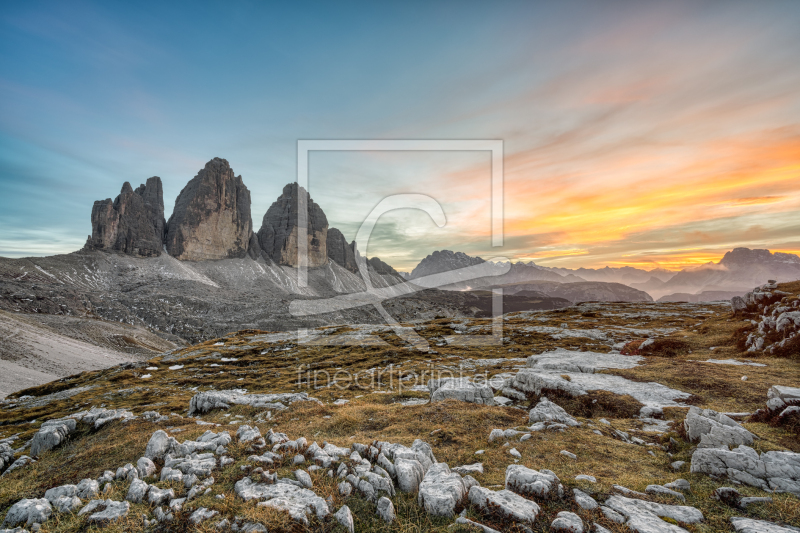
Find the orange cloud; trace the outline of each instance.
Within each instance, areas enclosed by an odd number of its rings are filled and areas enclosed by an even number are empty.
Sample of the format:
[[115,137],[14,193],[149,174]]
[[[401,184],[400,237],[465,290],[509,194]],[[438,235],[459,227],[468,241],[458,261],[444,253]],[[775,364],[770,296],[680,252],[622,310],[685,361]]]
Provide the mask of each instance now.
[[[800,208],[800,134],[788,135],[782,132],[763,132],[759,138],[732,138],[704,142],[672,159],[669,148],[644,146],[636,150],[610,150],[585,160],[562,161],[549,158],[548,149],[531,149],[508,155],[505,160],[505,236],[548,235],[548,241],[538,245],[548,247],[520,250],[520,256],[541,260],[560,259],[574,255],[591,256],[590,250],[604,244],[624,241],[632,235],[657,232],[671,227],[761,213],[765,208],[772,212],[788,212]],[[725,250],[704,252],[678,251],[640,258],[629,256],[604,257],[605,264],[678,268],[719,260]],[[486,169],[472,169],[443,176],[441,180],[452,200],[464,203],[485,197]],[[712,245],[716,235],[696,231],[693,240]],[[482,222],[473,224],[472,229],[476,234],[487,234],[490,228]],[[463,222],[469,224],[475,218],[472,212]],[[763,229],[753,225],[752,230],[763,233]],[[743,238],[753,232],[743,229]],[[651,248],[655,243],[646,243],[642,247]]]

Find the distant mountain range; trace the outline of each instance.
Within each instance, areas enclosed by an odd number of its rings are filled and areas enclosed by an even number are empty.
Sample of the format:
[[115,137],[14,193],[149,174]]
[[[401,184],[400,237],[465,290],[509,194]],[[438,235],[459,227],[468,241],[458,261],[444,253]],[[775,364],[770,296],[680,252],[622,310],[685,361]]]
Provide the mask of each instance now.
[[[443,288],[451,290],[466,290],[496,286],[513,286],[541,282],[551,282],[551,284],[541,284],[534,289],[550,296],[579,301],[586,299],[618,299],[622,301],[648,301],[654,299],[661,301],[684,301],[693,302],[723,300],[745,293],[770,279],[785,282],[800,280],[800,256],[761,249],[737,248],[726,253],[719,263],[711,263],[674,272],[663,269],[646,270],[630,267],[591,269],[570,269],[538,266],[534,263],[513,263],[509,272],[500,276],[464,281],[456,271],[452,275],[452,283]],[[415,278],[459,269],[483,263],[484,259],[459,252],[443,250],[434,252],[423,259],[410,274],[400,273],[403,278],[413,282]],[[579,284],[567,291],[557,284]],[[497,263],[499,271],[503,263]]]
[[444,250],[434,252],[422,260],[406,278],[412,283],[417,279],[435,274],[449,273],[449,283],[440,288],[455,291],[482,290],[498,287],[504,287],[504,294],[513,294],[523,291],[533,291],[544,296],[565,299],[574,303],[585,301],[627,301],[631,302],[652,301],[651,297],[645,292],[622,284],[604,281],[588,281],[571,273],[562,274],[547,268],[540,267],[532,263],[494,263],[497,274],[474,279],[465,279],[464,274],[458,270],[486,262],[482,258],[469,256],[461,252]]

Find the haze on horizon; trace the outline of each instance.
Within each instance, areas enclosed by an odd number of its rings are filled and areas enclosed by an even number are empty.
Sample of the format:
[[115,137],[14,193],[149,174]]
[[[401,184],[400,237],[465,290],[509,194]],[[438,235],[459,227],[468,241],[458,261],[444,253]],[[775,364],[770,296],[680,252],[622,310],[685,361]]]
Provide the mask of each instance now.
[[505,152],[505,246],[491,248],[489,216],[489,157],[487,153],[313,153],[310,160],[311,196],[322,206],[331,224],[352,240],[362,219],[384,195],[423,191],[443,203],[449,224],[438,230],[426,216],[408,210],[383,216],[366,251],[405,271],[434,250],[449,249],[489,258],[497,256],[566,268],[616,266],[678,269],[717,260],[738,245],[800,254],[800,4],[793,2],[571,2],[554,4],[542,2],[326,3],[261,4],[235,3],[9,2],[0,10],[0,256],[12,257],[66,253],[80,249],[89,233],[92,202],[117,195],[124,180],[136,186],[155,174],[163,179],[167,219],[180,189],[213,157],[225,157],[251,191],[254,230],[284,185],[296,179],[297,139],[503,139]]

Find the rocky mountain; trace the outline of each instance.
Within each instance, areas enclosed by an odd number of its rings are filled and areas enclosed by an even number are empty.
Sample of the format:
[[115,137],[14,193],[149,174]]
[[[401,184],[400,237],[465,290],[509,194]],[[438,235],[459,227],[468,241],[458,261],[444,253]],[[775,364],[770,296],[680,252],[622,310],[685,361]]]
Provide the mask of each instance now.
[[[463,268],[483,263],[486,261],[479,257],[473,257],[461,252],[455,252],[448,250],[442,250],[440,251],[435,251],[423,259],[410,273],[409,280],[443,272],[454,271]],[[458,273],[454,273],[454,280],[458,280]]]
[[298,263],[298,205],[307,205],[308,266],[313,268],[325,265],[328,259],[327,237],[328,229],[328,221],[323,211],[311,198],[307,191],[296,183],[291,183],[284,187],[281,195],[270,207],[264,216],[262,225],[258,232],[258,240],[264,254],[277,264],[297,267]]
[[159,177],[152,177],[134,191],[129,183],[125,182],[120,193],[114,201],[108,199],[95,202],[91,213],[92,233],[86,244],[86,249],[120,252],[135,256],[148,257],[158,256],[162,252],[165,227],[162,183]]
[[469,280],[464,273],[458,272],[458,269],[486,263],[482,258],[469,256],[463,253],[444,250],[434,252],[421,261],[411,273],[408,279],[412,282],[416,279],[445,272],[451,275],[451,283],[440,288],[447,290],[477,290],[503,286],[505,294],[513,294],[522,290],[536,291],[546,297],[563,299],[572,302],[595,301],[619,301],[642,302],[653,301],[647,293],[618,283],[602,282],[588,282],[581,278],[570,273],[563,275],[530,263],[491,263],[491,268],[496,270],[497,274]]
[[[622,267],[606,267],[599,269],[591,269],[585,268],[571,269],[551,267],[541,267],[564,276],[573,275],[581,278],[586,281],[600,281],[605,282],[620,283],[638,288],[642,290],[647,290],[635,285],[645,283],[650,283],[654,280],[665,282],[674,276],[675,272],[659,268],[650,271],[628,266]],[[530,265],[535,265],[531,261]]]
[[647,293],[619,283],[595,282],[583,282],[562,283],[550,281],[531,281],[525,283],[502,285],[504,292],[511,295],[533,291],[546,295],[552,298],[562,298],[573,303],[590,302],[653,302],[652,297]]
[[765,280],[772,279],[781,282],[790,282],[800,279],[800,259],[797,255],[778,252],[774,253],[764,249],[737,248],[726,253],[718,263],[711,263],[698,267],[682,270],[658,289],[650,292],[657,297],[673,295],[677,293],[686,293],[694,295],[706,291],[723,291],[742,295]]
[[358,268],[356,262],[354,251],[354,243],[348,244],[344,236],[341,231],[335,228],[329,228],[327,231],[326,247],[327,245],[327,257],[346,269],[352,272],[357,272]]
[[177,259],[195,261],[245,257],[251,244],[252,226],[250,211],[250,194],[241,177],[235,175],[226,159],[214,158],[186,185],[177,198],[173,212],[168,222],[165,243],[168,253]]
[[745,293],[741,291],[703,291],[696,294],[684,293],[674,293],[660,297],[657,301],[660,302],[688,302],[692,303],[705,302],[728,301],[737,296],[742,297]]

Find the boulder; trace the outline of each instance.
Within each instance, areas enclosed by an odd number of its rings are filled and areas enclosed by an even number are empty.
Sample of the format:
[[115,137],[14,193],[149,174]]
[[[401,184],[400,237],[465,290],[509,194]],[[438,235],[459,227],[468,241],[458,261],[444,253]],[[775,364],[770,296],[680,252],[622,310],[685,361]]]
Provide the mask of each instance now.
[[713,448],[743,445],[750,445],[754,442],[755,436],[735,421],[724,414],[708,409],[702,410],[692,405],[689,410],[684,421],[684,428],[690,441],[699,441],[698,448]]
[[731,523],[737,533],[797,533],[798,529],[793,527],[783,526],[765,521],[742,517],[731,517]]
[[327,517],[330,513],[327,503],[324,499],[316,495],[313,491],[290,484],[256,484],[248,476],[234,484],[234,492],[245,501],[254,500],[262,500],[258,505],[271,507],[288,512],[292,518],[308,525],[307,515],[313,513],[320,519]]
[[78,512],[78,517],[85,514],[92,513],[87,519],[90,524],[102,526],[120,519],[128,514],[130,507],[130,503],[126,501],[121,502],[108,499],[106,500],[93,500]]
[[744,311],[747,309],[747,304],[744,298],[740,296],[734,296],[731,300],[731,307],[733,312],[736,313]]
[[168,253],[177,259],[195,261],[246,257],[251,240],[252,230],[250,193],[240,177],[235,175],[226,159],[214,158],[184,187],[176,200],[173,212],[167,224],[165,243]]
[[44,422],[33,438],[31,444],[31,456],[38,457],[42,453],[50,450],[60,445],[71,432],[75,431],[76,427],[76,420],[71,418],[66,419],[50,420]]
[[48,500],[54,506],[55,501],[63,497],[67,497],[71,498],[77,495],[77,485],[65,485],[49,489],[45,493],[44,498]]
[[417,491],[425,475],[425,471],[419,461],[414,459],[397,458],[394,465],[398,488],[403,492],[409,493],[413,493]]
[[163,194],[162,184],[159,177],[152,177],[134,191],[129,183],[125,182],[120,193],[112,203],[111,198],[95,202],[91,213],[92,234],[87,241],[85,249],[113,252],[118,252],[141,257],[157,257],[162,253],[165,228]]
[[673,525],[660,518],[666,518],[679,522],[694,524],[703,521],[704,517],[698,509],[688,506],[678,506],[668,505],[636,499],[627,498],[623,496],[614,495],[607,499],[605,506],[625,517],[625,523],[630,529],[644,533],[650,532],[679,533],[686,533],[685,529]]
[[354,533],[355,529],[353,516],[348,506],[344,505],[334,514],[334,518],[350,533]]
[[210,510],[206,508],[199,508],[192,513],[189,517],[189,522],[195,525],[214,517],[220,513],[215,510]]
[[597,502],[590,496],[582,491],[574,487],[573,492],[575,501],[578,506],[582,509],[590,511],[597,508],[598,506]]
[[651,484],[646,487],[645,493],[652,495],[661,496],[667,496],[675,498],[682,501],[685,501],[685,496],[680,493],[661,485]]
[[721,477],[763,489],[767,489],[777,492],[788,492],[800,496],[800,453],[785,451],[772,451],[759,454],[751,448],[742,445],[733,450],[722,448],[699,448],[693,453],[691,461],[691,473],[701,473]]
[[165,431],[161,430],[157,430],[151,437],[146,447],[145,453],[145,457],[151,459],[162,459],[170,449],[172,446],[177,444],[177,441],[173,438],[169,437]]
[[552,423],[559,423],[574,427],[581,425],[561,407],[545,398],[542,398],[533,409],[529,412],[529,421],[531,424],[539,422]]
[[512,464],[507,467],[505,481],[505,488],[522,495],[536,496],[542,498],[554,498],[559,496],[563,489],[558,478],[555,474],[548,470],[537,471],[518,464]]
[[258,408],[265,409],[283,410],[296,401],[318,401],[314,398],[309,397],[307,393],[252,394],[246,394],[230,391],[207,391],[198,393],[190,399],[189,416],[208,412],[215,409],[227,409],[232,405],[247,405]]
[[419,487],[418,503],[429,514],[436,516],[443,516],[450,517],[454,516],[456,507],[463,501],[467,494],[466,487],[460,475],[451,472],[447,464],[443,463],[436,463],[429,468]]
[[138,475],[140,479],[150,476],[154,474],[156,470],[156,466],[150,458],[146,457],[141,457],[137,462],[137,469]]
[[134,503],[142,503],[144,500],[150,487],[147,483],[139,479],[133,479],[126,496],[125,500]]
[[551,524],[550,530],[554,532],[569,533],[583,533],[584,529],[582,521],[580,517],[574,513],[566,511],[560,511]]
[[562,391],[572,396],[579,396],[588,394],[585,390],[577,384],[563,378],[559,374],[549,373],[533,368],[522,368],[514,377],[511,382],[511,386],[518,391],[532,393],[538,396],[545,390]]
[[78,483],[76,487],[76,496],[82,499],[90,500],[96,498],[99,492],[99,485],[98,481],[87,478]]
[[483,512],[490,515],[499,514],[505,519],[513,521],[532,524],[537,516],[540,510],[539,506],[534,502],[524,498],[509,490],[494,491],[478,486],[472,486],[469,491],[469,499],[470,503],[478,508]]
[[790,387],[786,386],[774,385],[767,392],[768,399],[779,398],[785,403],[796,402],[800,402],[800,388]]
[[42,523],[48,520],[52,513],[52,509],[49,501],[44,498],[39,499],[23,499],[12,505],[6,514],[2,527],[13,527],[19,524],[30,525],[37,523]]
[[377,513],[379,517],[387,523],[392,523],[395,519],[395,510],[392,501],[388,498],[382,497],[378,500],[377,507]]
[[489,405],[494,405],[494,395],[492,390],[487,384],[481,385],[475,384],[470,378],[446,378],[442,379],[433,379],[428,381],[428,388],[430,392],[431,401],[442,401],[448,399],[453,399],[470,403]]
[[328,260],[327,238],[328,230],[328,222],[322,210],[310,197],[307,191],[296,183],[292,183],[285,186],[280,197],[269,208],[263,218],[262,225],[258,232],[258,240],[263,254],[279,265],[285,265],[295,267],[299,266],[298,249],[298,214],[301,206],[307,210],[307,237],[308,267],[317,267],[325,265]]
[[353,248],[348,244],[340,230],[333,228],[327,229],[327,257],[331,260],[348,270],[357,274],[358,269]]
[[147,492],[147,497],[149,504],[157,506],[168,502],[175,499],[175,493],[173,489],[163,489],[153,486],[151,486]]

